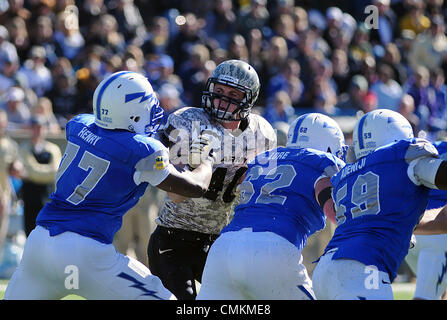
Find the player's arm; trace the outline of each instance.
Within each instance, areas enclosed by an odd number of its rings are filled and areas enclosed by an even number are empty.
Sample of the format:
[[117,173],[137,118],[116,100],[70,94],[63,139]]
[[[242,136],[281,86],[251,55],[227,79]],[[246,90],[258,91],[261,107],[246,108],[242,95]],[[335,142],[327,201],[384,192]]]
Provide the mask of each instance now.
[[421,157],[411,162],[409,168],[409,175],[411,180],[417,185],[423,185],[429,188],[447,190],[447,161],[434,157]]
[[332,196],[332,186],[329,177],[322,176],[316,181],[315,186],[315,197],[318,203],[322,209],[327,218],[336,225],[334,202]]
[[212,167],[214,160],[210,155],[210,148],[209,141],[199,136],[191,145],[190,156],[194,158],[197,163],[193,171],[186,170],[181,172],[176,169],[173,165],[169,163],[169,151],[165,148],[161,148],[148,157],[141,160],[137,163],[134,178],[135,183],[139,184],[143,182],[147,182],[169,193],[174,193],[186,198],[197,198],[202,197],[207,190],[212,176]]
[[197,198],[202,197],[207,190],[212,176],[212,161],[205,161],[192,171],[186,171],[180,172],[171,165],[172,169],[169,174],[157,187],[169,193],[170,195],[175,194],[182,197],[177,199],[176,203],[186,198]]
[[410,179],[415,185],[423,185],[429,188],[447,190],[447,162],[439,157],[438,152],[434,146],[426,140],[418,139],[417,141],[409,146],[405,156],[406,161],[409,164],[407,172]]
[[447,233],[447,206],[439,208],[430,210],[425,213],[421,220],[414,230],[414,234],[419,235],[429,235],[442,234]]

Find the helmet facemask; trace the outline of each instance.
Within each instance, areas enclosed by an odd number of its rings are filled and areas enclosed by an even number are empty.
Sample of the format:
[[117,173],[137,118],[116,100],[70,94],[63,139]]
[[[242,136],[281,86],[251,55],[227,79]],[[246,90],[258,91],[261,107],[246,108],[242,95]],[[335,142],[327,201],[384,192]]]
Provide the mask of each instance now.
[[[217,120],[222,121],[240,121],[247,118],[252,108],[253,95],[251,89],[233,82],[224,80],[219,80],[215,78],[210,78],[207,82],[206,89],[202,94],[202,106],[205,110],[208,113]],[[241,100],[237,100],[228,96],[214,92],[215,84],[219,84],[236,89],[244,93],[244,98]],[[230,112],[229,109],[232,104],[238,107],[234,111]]]

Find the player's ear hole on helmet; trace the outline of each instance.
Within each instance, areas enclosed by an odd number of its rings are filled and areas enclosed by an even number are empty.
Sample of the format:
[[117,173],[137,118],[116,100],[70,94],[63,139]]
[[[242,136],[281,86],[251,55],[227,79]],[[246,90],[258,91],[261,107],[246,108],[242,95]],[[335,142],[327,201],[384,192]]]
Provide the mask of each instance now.
[[129,118],[135,122],[139,122],[140,118],[139,116],[133,117],[135,116],[132,116]]

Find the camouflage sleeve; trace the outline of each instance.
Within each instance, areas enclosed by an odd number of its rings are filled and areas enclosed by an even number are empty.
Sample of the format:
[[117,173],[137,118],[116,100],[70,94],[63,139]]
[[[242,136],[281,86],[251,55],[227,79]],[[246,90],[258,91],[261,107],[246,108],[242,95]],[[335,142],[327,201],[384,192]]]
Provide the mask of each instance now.
[[162,134],[169,140],[170,144],[174,144],[179,142],[187,137],[191,127],[190,122],[180,116],[177,112],[174,113],[170,114],[168,118],[165,126],[163,130],[162,129]]

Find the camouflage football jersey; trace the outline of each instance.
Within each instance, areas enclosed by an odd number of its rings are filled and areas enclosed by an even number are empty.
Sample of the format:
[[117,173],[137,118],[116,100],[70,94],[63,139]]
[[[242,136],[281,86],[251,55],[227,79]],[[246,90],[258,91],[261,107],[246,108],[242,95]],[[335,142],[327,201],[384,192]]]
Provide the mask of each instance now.
[[188,164],[188,154],[191,141],[205,130],[217,138],[219,143],[215,144],[216,161],[213,167],[213,174],[209,188],[204,197],[187,199],[176,204],[167,196],[157,219],[156,223],[161,226],[211,234],[218,234],[229,221],[232,211],[232,204],[236,197],[235,190],[247,168],[247,162],[252,160],[257,154],[276,147],[276,134],[271,125],[261,116],[254,114],[250,114],[247,120],[240,124],[241,129],[232,132],[227,130],[218,122],[211,118],[202,108],[187,107],[178,110],[170,115],[165,126],[163,133],[170,141],[170,162],[181,167]]

